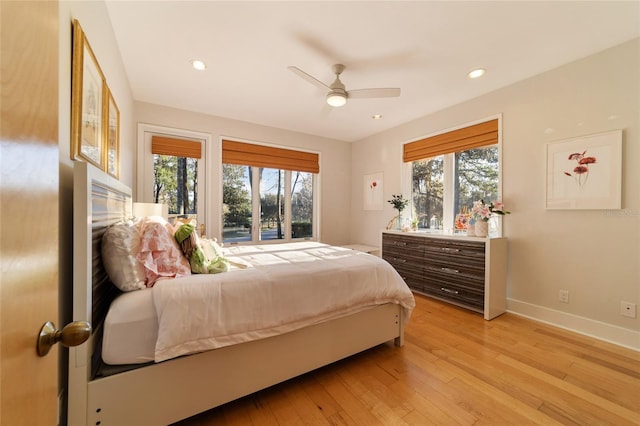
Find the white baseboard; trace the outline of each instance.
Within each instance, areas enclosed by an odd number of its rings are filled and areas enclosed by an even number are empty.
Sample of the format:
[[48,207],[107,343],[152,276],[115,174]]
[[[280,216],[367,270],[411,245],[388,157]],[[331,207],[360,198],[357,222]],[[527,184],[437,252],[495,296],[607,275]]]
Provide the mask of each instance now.
[[525,317],[551,325],[621,346],[640,352],[640,331],[636,331],[590,319],[532,304],[512,299],[508,299],[507,311],[514,314]]

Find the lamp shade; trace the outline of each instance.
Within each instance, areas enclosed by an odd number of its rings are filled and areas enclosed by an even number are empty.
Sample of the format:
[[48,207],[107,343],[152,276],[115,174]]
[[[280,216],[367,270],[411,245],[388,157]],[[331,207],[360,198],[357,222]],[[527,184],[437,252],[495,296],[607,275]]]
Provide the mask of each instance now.
[[146,203],[134,202],[132,208],[133,206],[133,215],[136,217],[159,216],[164,218],[166,221],[168,218],[168,207],[166,204],[152,203]]

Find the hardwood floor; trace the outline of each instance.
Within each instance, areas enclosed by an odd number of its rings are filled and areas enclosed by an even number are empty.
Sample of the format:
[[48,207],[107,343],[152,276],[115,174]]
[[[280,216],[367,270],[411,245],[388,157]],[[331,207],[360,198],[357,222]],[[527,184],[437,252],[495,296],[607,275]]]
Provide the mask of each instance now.
[[398,348],[389,343],[177,423],[182,426],[238,425],[438,425],[518,425],[533,424],[598,425],[640,425],[640,353],[506,313],[491,321],[484,321],[481,315],[416,295],[417,306],[405,331],[405,347]]

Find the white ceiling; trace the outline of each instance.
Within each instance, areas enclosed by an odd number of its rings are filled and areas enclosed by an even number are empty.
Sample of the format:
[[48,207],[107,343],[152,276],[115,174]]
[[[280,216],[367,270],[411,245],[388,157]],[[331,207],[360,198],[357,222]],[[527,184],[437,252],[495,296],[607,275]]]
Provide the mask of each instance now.
[[[354,141],[505,86],[640,36],[640,1],[541,2],[431,1],[254,2],[182,1],[107,1],[107,7],[135,100],[157,104],[347,141]],[[400,98],[352,99],[343,107],[333,108],[326,105],[324,92],[288,70],[292,64],[330,85],[333,78],[331,67],[335,62],[347,65],[341,79],[348,89],[376,87],[401,87]],[[487,75],[471,81],[465,74],[477,67],[487,68]],[[190,59],[204,59],[208,68],[202,73],[191,68]],[[372,114],[382,114],[382,120],[372,120]]]

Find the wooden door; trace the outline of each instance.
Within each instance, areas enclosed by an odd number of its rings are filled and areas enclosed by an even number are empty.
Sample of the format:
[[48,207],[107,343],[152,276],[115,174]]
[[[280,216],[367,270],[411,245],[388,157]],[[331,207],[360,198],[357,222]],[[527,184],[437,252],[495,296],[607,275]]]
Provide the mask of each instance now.
[[58,3],[54,1],[2,1],[0,5],[1,57],[0,190],[0,265],[0,425],[57,425],[58,352],[55,348],[45,357],[37,357],[36,340],[41,327],[48,319],[58,325],[58,215],[59,182],[58,123]]

